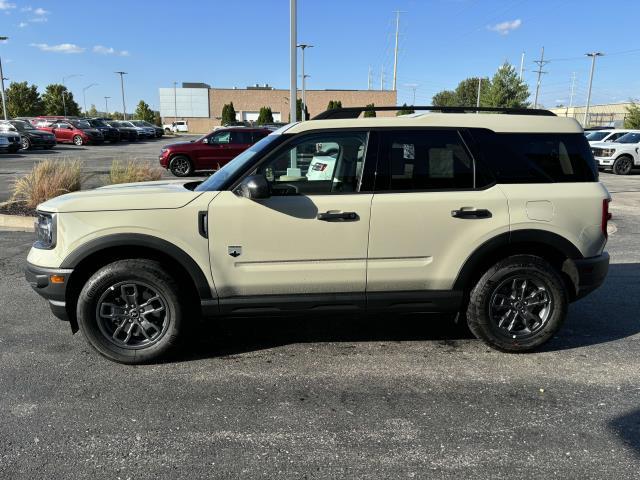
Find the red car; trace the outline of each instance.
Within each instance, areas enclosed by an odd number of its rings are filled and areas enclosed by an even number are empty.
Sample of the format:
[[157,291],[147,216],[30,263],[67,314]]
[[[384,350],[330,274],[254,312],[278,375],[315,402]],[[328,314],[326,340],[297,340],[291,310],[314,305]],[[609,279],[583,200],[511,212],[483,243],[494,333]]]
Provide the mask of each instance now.
[[182,177],[191,175],[194,171],[209,170],[217,170],[256,142],[270,134],[271,130],[264,128],[248,128],[232,127],[217,130],[191,142],[180,142],[164,146],[161,150],[159,161],[161,166],[170,170],[175,176]]
[[100,131],[92,127],[86,120],[68,119],[61,119],[59,120],[54,120],[47,127],[43,126],[37,127],[41,130],[49,132],[54,134],[58,143],[72,143],[78,146],[85,144],[99,144],[104,142],[104,136]]

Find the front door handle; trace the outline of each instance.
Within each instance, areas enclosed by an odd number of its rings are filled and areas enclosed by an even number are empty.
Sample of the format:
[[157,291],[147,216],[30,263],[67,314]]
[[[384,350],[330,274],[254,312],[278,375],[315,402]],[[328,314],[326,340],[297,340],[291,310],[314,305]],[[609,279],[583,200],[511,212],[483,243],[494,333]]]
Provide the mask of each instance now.
[[356,212],[329,211],[317,214],[317,219],[324,221],[334,221],[338,220],[349,221],[353,221],[358,220],[358,216]]
[[455,218],[468,219],[476,219],[491,218],[492,216],[491,212],[486,209],[478,209],[467,207],[463,207],[460,209],[451,211],[451,216]]

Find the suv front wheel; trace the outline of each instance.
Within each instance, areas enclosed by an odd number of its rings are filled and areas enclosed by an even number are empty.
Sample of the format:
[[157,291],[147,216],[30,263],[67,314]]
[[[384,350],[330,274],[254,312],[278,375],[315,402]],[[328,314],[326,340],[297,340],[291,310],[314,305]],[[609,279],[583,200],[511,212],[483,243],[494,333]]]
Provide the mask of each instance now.
[[180,301],[178,285],[168,272],[156,261],[137,259],[116,261],[101,268],[85,284],[78,299],[77,310],[78,323],[85,337],[96,350],[107,358],[121,363],[136,364],[156,361],[167,354],[177,346],[183,329],[184,313]]
[[568,298],[564,282],[556,270],[546,261],[540,257],[528,255],[518,255],[509,257],[497,263],[486,272],[471,291],[467,313],[468,325],[473,334],[493,348],[507,352],[525,352],[533,350],[548,341],[558,330],[566,317],[568,306]]
[[180,177],[185,177],[190,175],[193,171],[193,167],[190,159],[185,156],[181,155],[177,155],[170,160],[169,169],[175,176]]

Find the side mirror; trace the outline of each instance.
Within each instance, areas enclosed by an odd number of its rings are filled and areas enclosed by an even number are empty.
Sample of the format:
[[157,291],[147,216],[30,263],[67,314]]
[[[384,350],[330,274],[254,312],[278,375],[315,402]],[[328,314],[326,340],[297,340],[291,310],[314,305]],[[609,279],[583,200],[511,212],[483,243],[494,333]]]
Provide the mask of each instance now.
[[209,139],[205,137],[202,141],[202,143],[207,144],[209,143]]
[[252,175],[245,178],[236,189],[236,194],[242,197],[253,199],[260,199],[269,198],[271,195],[271,187],[268,181],[264,175]]

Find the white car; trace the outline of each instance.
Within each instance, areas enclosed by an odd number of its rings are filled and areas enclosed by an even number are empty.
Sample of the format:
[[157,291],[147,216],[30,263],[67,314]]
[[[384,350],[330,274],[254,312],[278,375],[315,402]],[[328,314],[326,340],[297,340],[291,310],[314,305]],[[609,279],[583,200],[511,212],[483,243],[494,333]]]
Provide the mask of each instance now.
[[621,175],[628,175],[634,167],[640,167],[640,156],[639,152],[640,146],[640,131],[632,131],[618,138],[616,142],[599,142],[590,145],[594,157],[600,169],[611,168],[614,174]]
[[186,121],[176,121],[169,124],[165,124],[163,125],[163,129],[167,132],[171,132],[175,133],[180,132],[187,132],[189,131],[188,126],[188,122]]
[[622,137],[624,135],[631,132],[636,132],[639,130],[623,129],[611,129],[607,130],[598,130],[586,133],[585,135],[590,145],[600,142],[616,142],[618,138]]

